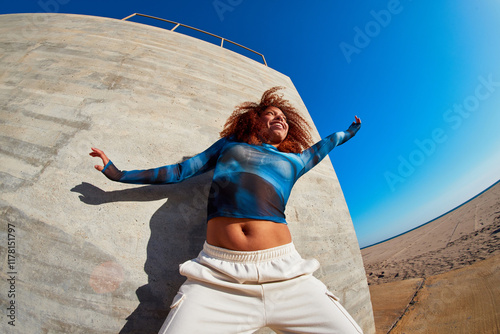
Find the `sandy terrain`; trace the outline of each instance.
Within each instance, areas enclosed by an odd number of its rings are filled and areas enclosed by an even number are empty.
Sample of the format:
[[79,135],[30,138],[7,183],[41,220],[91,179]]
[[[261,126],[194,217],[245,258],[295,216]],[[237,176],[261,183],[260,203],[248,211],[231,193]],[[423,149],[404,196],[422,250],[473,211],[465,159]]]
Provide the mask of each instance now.
[[387,333],[398,321],[412,301],[425,279],[415,278],[417,279],[411,279],[392,282],[384,284],[372,285],[370,287],[370,291],[376,328],[376,333]]
[[500,333],[500,230],[500,182],[485,192],[451,212],[424,226],[391,240],[362,250],[373,306],[377,333]]
[[496,254],[500,254],[500,201],[500,182],[485,192],[451,212],[415,230],[380,244],[361,250],[369,284],[378,284],[397,280],[423,277],[443,273],[453,269],[457,269],[485,259]]
[[472,333],[489,334],[500,334],[500,254],[488,259],[463,268],[427,278],[423,286],[418,292],[413,303],[391,332],[391,334],[414,333],[439,333],[468,334]]
[[370,285],[370,290],[373,306],[377,334],[389,333],[394,334],[433,333],[437,334],[460,333],[468,334],[473,333],[483,334],[492,333],[500,333],[500,254],[488,259],[460,269],[450,271],[446,273],[419,279],[410,279],[375,285]]

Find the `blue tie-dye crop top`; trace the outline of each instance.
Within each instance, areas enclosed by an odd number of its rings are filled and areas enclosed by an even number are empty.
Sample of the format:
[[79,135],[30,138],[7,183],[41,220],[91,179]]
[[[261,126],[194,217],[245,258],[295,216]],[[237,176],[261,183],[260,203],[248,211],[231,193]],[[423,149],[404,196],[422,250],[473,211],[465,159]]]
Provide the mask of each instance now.
[[186,179],[214,169],[214,173],[208,201],[207,220],[220,216],[229,217],[267,220],[286,224],[284,210],[294,183],[302,176],[322,160],[333,148],[344,143],[354,135],[359,128],[359,124],[353,123],[347,132],[335,132],[299,154],[281,152],[272,145],[264,144],[258,146],[234,141],[228,138],[222,138],[202,153],[180,163],[146,170],[119,171],[111,161],[106,165],[102,172],[111,180],[125,183],[144,184],[161,184],[176,183]]

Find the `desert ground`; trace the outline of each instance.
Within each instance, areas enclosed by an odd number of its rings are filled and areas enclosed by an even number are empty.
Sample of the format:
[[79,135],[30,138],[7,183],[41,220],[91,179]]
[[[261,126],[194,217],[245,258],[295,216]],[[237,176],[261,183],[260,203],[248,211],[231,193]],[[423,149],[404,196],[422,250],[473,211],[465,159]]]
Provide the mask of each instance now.
[[500,181],[480,195],[441,217],[417,229],[385,242],[363,249],[362,254],[372,299],[377,334],[394,333],[410,334],[415,333],[500,333]]

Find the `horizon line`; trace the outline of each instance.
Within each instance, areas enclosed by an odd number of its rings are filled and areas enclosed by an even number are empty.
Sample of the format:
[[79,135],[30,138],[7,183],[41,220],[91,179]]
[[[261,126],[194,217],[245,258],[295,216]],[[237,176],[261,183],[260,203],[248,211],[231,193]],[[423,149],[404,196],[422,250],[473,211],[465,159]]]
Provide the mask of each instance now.
[[368,246],[360,247],[360,250],[374,246],[399,237],[424,226],[444,216],[466,204],[482,194],[490,189],[500,182],[500,179],[482,191],[461,204],[455,207],[444,213],[433,219],[415,227],[411,229],[401,233],[389,238],[383,240],[369,245]]

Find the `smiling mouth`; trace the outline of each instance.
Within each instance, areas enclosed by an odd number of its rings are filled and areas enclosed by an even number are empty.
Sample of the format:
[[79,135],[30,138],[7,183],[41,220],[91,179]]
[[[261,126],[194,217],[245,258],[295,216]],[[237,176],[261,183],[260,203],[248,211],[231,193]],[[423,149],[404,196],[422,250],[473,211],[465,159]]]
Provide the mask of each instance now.
[[283,129],[285,128],[283,124],[279,122],[274,122],[276,123],[271,123],[270,126],[273,127],[280,127],[278,128]]

